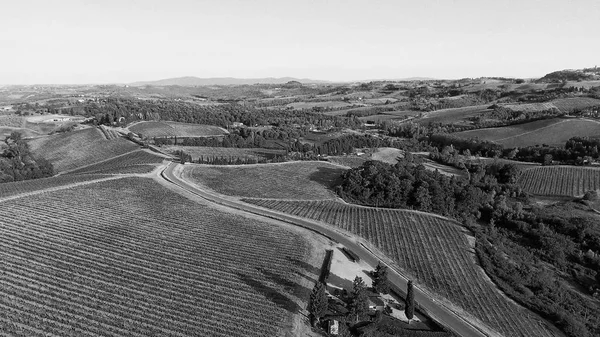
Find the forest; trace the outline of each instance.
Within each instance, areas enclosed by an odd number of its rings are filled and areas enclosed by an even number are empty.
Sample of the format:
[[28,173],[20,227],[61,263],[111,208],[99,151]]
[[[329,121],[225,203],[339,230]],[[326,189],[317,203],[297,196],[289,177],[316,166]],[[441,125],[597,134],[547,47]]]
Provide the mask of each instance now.
[[31,154],[27,142],[23,139],[21,134],[17,132],[13,132],[5,138],[4,143],[0,148],[0,177],[0,183],[33,179],[52,176],[54,172],[52,164],[43,158],[35,157]]
[[98,124],[113,125],[119,124],[124,125],[132,122],[142,120],[163,120],[179,122],[212,125],[227,128],[235,122],[240,122],[247,126],[264,125],[282,126],[287,125],[313,125],[320,128],[343,127],[358,127],[361,123],[358,119],[345,117],[332,116],[311,112],[288,110],[258,108],[248,105],[242,105],[234,103],[215,105],[200,105],[184,101],[168,100],[139,100],[117,97],[110,97],[100,103],[88,102],[82,107],[66,108],[72,111],[63,111],[63,113],[81,113],[87,117],[95,117]]

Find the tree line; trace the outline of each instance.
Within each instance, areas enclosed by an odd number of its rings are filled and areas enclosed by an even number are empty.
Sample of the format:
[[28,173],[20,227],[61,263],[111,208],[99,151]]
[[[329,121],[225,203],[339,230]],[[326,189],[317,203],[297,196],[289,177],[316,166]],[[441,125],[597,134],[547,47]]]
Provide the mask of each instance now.
[[13,132],[4,139],[3,150],[0,154],[0,183],[33,179],[48,177],[54,175],[54,169],[51,163],[43,158],[34,156],[31,152],[27,143],[19,132]]

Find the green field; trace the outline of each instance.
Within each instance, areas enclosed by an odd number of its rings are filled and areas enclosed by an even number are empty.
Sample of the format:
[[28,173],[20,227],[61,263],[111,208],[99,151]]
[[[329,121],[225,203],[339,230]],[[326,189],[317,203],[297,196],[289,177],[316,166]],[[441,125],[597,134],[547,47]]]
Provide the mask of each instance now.
[[99,183],[0,202],[0,334],[8,336],[245,336],[283,336],[294,329],[297,321],[292,317],[305,309],[317,268],[307,261],[313,250],[297,229],[286,228],[223,212],[185,198],[147,178],[123,178]]
[[335,185],[344,169],[326,162],[289,162],[287,163],[227,166],[191,165],[185,166],[184,177],[188,180],[205,186],[220,193],[231,196],[272,198],[300,200],[305,199],[337,199],[335,193],[329,188]]
[[225,134],[228,132],[220,127],[209,125],[205,125],[185,123],[169,122],[142,122],[134,124],[128,128],[130,131],[142,136],[142,138],[165,137],[197,137],[220,136]]
[[103,161],[119,155],[139,149],[138,145],[123,138],[119,138],[107,140],[101,131],[97,128],[87,128],[87,129],[43,137],[30,140],[29,144],[34,155],[40,156],[50,161],[58,172],[74,169],[83,166]]
[[581,196],[587,191],[600,189],[600,168],[572,166],[542,166],[525,170],[520,176],[518,181],[525,191],[533,195],[554,196],[568,196],[570,197]]
[[403,210],[381,209],[344,204],[340,202],[327,200],[319,201],[291,201],[256,199],[243,199],[247,202],[286,213],[323,222],[355,234],[367,240],[393,260],[398,267],[415,280],[418,286],[422,287],[451,301],[452,306],[458,306],[489,326],[507,336],[554,336],[550,329],[540,323],[541,319],[531,312],[517,305],[500,293],[476,263],[474,254],[463,229],[451,221],[423,213]]
[[455,135],[465,138],[476,138],[496,142],[508,148],[541,145],[545,144],[552,146],[564,146],[567,140],[575,136],[584,137],[595,137],[600,136],[600,123],[596,121],[584,119],[556,119],[548,119],[510,126],[472,130],[455,133]]

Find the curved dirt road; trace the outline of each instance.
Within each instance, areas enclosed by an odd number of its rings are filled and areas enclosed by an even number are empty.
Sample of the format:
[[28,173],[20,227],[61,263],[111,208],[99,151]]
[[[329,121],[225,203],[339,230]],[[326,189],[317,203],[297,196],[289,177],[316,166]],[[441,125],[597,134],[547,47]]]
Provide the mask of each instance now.
[[[172,162],[161,172],[161,177],[178,187],[212,202],[239,210],[279,220],[309,229],[323,235],[336,242],[340,243],[357,254],[363,260],[374,268],[381,260],[369,249],[362,243],[349,235],[330,226],[325,226],[307,219],[303,219],[238,201],[225,198],[216,193],[205,190],[176,176],[174,169],[180,165]],[[436,321],[459,336],[468,337],[487,337],[488,335],[446,307],[425,295],[421,290],[415,287],[415,300],[421,310]],[[406,289],[408,280],[389,265],[388,279],[399,289]]]

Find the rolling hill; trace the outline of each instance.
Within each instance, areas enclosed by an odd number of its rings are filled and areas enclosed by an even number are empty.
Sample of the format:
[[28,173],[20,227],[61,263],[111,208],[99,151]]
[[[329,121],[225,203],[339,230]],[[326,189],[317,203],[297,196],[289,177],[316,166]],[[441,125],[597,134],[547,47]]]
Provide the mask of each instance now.
[[182,77],[165,79],[153,81],[146,81],[130,83],[131,86],[198,86],[221,85],[240,85],[263,84],[284,84],[291,81],[295,81],[303,83],[329,83],[328,81],[305,79],[299,79],[291,77],[271,78],[245,78],[247,79],[230,77],[208,78],[202,78],[190,76],[186,77]]
[[82,130],[33,139],[28,142],[34,155],[38,155],[50,161],[58,172],[75,169],[75,168],[103,161],[122,154],[133,151],[139,148],[138,145],[123,138],[119,138],[108,140],[100,130],[96,128],[88,128]]
[[488,128],[465,131],[454,134],[464,138],[476,138],[496,142],[508,148],[517,147],[522,147],[547,144],[553,146],[564,146],[567,140],[573,137],[578,136],[596,137],[600,135],[600,125],[597,121],[584,119],[566,119],[554,118],[509,126],[494,128]]

